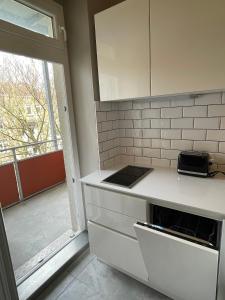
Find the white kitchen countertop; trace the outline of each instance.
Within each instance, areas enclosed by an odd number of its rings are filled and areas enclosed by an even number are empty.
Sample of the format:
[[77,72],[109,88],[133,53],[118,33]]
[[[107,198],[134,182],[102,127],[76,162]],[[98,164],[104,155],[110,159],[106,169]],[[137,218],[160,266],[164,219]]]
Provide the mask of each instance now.
[[124,166],[120,166],[107,170],[99,170],[81,179],[82,183],[117,192],[120,192],[147,199],[151,203],[185,211],[221,220],[225,219],[225,176],[219,175],[213,178],[200,178],[183,175],[179,175],[175,169],[155,167],[153,171],[145,177],[133,187],[131,189],[105,183],[102,183],[102,180],[109,176],[123,167]]

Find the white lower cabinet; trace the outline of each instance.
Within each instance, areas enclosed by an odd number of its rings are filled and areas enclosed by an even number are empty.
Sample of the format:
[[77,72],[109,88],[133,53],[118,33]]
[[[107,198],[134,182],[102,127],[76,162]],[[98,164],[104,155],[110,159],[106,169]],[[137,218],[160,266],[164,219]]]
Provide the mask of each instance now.
[[134,224],[136,223],[136,219],[128,216],[105,209],[94,205],[88,204],[86,206],[86,210],[87,216],[89,221],[93,221],[93,222],[104,226],[127,235],[136,238],[136,234],[133,225]]
[[217,250],[211,249],[180,238],[175,237],[138,224],[135,224],[134,226],[140,246],[144,261],[148,274],[150,285],[176,300],[216,300],[218,258],[219,255]]
[[136,197],[120,193],[94,187],[93,186],[85,185],[84,188],[85,200],[86,204],[90,204],[110,210],[124,215],[129,216],[141,221],[145,222],[147,217],[147,201],[143,199]]
[[97,224],[90,222],[88,222],[89,239],[91,252],[104,261],[109,264],[127,272],[136,277],[142,280],[147,281],[147,273],[142,256],[138,242],[134,239],[121,234]]

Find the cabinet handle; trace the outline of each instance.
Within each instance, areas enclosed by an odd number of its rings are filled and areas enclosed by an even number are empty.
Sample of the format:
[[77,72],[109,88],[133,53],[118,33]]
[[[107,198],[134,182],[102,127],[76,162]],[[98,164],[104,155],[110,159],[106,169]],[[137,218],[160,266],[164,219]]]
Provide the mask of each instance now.
[[188,240],[196,243],[201,244],[208,247],[216,249],[215,248],[215,246],[211,243],[202,239],[186,234],[182,233],[179,232],[165,227],[149,223],[147,223],[137,222],[137,224],[142,226],[150,228],[155,230],[158,231],[174,236]]

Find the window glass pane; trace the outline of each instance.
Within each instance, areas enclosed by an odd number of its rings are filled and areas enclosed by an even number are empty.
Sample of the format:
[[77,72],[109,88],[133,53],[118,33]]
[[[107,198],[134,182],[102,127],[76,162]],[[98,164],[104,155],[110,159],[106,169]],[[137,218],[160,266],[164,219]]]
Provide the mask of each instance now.
[[46,15],[26,6],[16,1],[12,0],[1,0],[0,3],[0,19],[30,30],[44,35],[49,37],[53,37],[53,35],[52,18]]

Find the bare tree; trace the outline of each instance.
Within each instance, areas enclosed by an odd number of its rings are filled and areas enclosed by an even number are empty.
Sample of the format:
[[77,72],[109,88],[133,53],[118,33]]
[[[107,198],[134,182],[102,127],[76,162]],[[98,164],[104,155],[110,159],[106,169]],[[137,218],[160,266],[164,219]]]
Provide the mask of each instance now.
[[[37,143],[41,141],[46,141],[50,139],[50,133],[47,104],[46,102],[43,78],[41,66],[42,66],[41,62],[31,59],[22,59],[12,55],[3,58],[2,68],[0,74],[0,119],[1,123],[0,130],[0,141],[4,141],[5,146],[8,147],[23,146],[32,143]],[[48,144],[45,144],[32,147],[25,147],[20,150],[20,155],[23,157],[27,157],[32,149],[32,151],[38,154],[44,153],[48,151]],[[57,135],[60,136],[60,132],[56,101],[54,101],[54,109]],[[54,90],[54,83],[51,81],[52,91],[52,96],[55,97]]]

